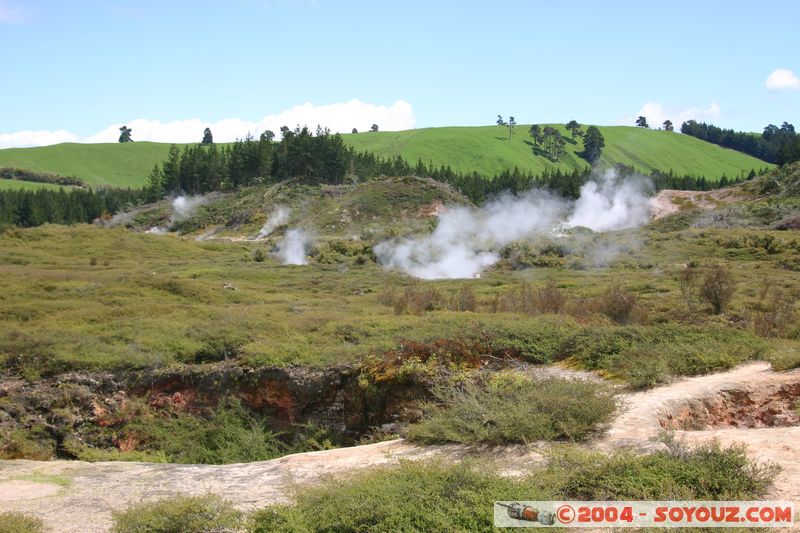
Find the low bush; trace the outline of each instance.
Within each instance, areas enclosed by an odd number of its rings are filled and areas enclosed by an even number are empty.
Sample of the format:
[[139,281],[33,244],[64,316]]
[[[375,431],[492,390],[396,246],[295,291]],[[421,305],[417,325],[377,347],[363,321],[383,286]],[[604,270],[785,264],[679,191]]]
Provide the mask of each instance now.
[[16,459],[49,460],[53,458],[55,454],[55,446],[46,429],[44,426],[35,426],[29,430],[17,429],[13,430],[3,429],[0,433],[0,459]]
[[766,359],[771,363],[773,370],[779,371],[792,369],[800,367],[800,339],[796,340],[787,340],[775,341]]
[[558,353],[561,346],[572,335],[578,326],[574,320],[568,317],[553,315],[542,315],[526,320],[507,320],[481,329],[482,336],[487,344],[492,347],[505,349],[528,362],[538,364],[550,363]]
[[550,490],[539,480],[532,477],[514,478],[500,476],[493,468],[483,464],[446,464],[438,462],[402,462],[395,466],[375,468],[346,477],[332,479],[320,486],[301,488],[296,495],[296,504],[291,506],[271,506],[254,513],[250,529],[255,533],[294,533],[327,532],[352,533],[368,531],[374,533],[445,531],[491,531],[493,522],[492,504],[495,500],[532,499],[548,499],[551,495]]
[[255,250],[254,249],[251,255],[252,256],[252,260],[259,263],[266,261],[267,255],[266,253],[263,249],[259,248]]
[[610,327],[606,326],[588,327],[577,332],[562,345],[555,359],[570,358],[586,369],[603,371],[622,379],[637,388],[645,388],[664,381],[671,375],[692,376],[730,368],[742,362],[764,357],[767,352],[767,343],[749,332],[716,326],[688,326],[668,323],[649,326]]
[[569,473],[560,489],[565,498],[583,500],[746,500],[764,494],[778,470],[776,466],[756,464],[747,457],[743,445],[724,448],[717,442],[702,444],[693,450],[668,438],[668,450],[645,455],[635,455],[628,453],[609,455],[598,453],[572,452],[566,457],[555,458],[549,468],[565,468]]
[[312,256],[319,264],[354,264],[361,265],[375,261],[372,242],[340,240],[335,239],[320,245],[312,252]]
[[213,494],[203,496],[178,496],[151,502],[146,502],[135,505],[121,512],[113,512],[114,525],[111,530],[114,533],[206,533],[216,531],[238,531],[243,522],[242,514],[234,508],[231,503]]
[[0,533],[43,533],[46,531],[43,521],[37,517],[18,512],[0,512]]
[[529,378],[517,373],[500,373],[485,382],[477,381],[439,385],[432,390],[436,401],[423,404],[424,418],[408,428],[409,440],[425,443],[455,442],[469,444],[491,444],[524,443],[540,440],[566,439],[574,441],[583,440],[610,421],[616,406],[613,392],[605,385],[587,381],[558,378]]
[[550,240],[543,240],[537,242],[515,241],[500,249],[499,254],[502,260],[501,265],[516,270],[549,267],[559,268],[565,265],[565,257],[569,255],[569,250],[563,244]]

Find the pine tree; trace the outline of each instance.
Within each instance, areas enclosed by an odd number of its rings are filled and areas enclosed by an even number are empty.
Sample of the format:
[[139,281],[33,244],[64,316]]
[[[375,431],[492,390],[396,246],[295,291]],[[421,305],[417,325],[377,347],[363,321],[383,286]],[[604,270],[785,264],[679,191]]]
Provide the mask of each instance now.
[[565,125],[567,130],[571,132],[571,136],[574,141],[576,136],[581,134],[581,126],[576,120],[572,120]]
[[583,157],[590,163],[595,163],[600,157],[602,149],[604,146],[604,139],[598,128],[594,126],[589,126],[584,135],[584,146]]
[[148,178],[148,183],[146,187],[146,194],[147,200],[151,202],[156,201],[164,196],[164,177],[160,166],[157,162],[155,165]]
[[119,128],[120,134],[118,142],[121,143],[133,142],[132,135],[132,130],[125,125],[124,125]]

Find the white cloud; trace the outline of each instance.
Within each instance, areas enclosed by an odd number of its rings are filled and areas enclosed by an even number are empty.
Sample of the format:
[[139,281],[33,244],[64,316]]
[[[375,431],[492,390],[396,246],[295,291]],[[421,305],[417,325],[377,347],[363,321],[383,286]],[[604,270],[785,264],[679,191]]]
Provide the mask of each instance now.
[[65,130],[51,131],[44,130],[32,131],[27,130],[6,134],[0,133],[0,148],[38,146],[56,144],[66,142],[74,142],[78,141],[78,136]]
[[770,90],[796,90],[800,89],[800,79],[791,70],[779,68],[770,73],[765,82],[766,88]]
[[20,24],[26,22],[28,18],[27,14],[23,9],[12,3],[5,0],[0,0],[0,23],[5,23]]
[[[200,142],[205,127],[211,128],[215,142],[230,142],[251,133],[256,137],[266,130],[271,130],[278,135],[281,125],[293,128],[297,125],[306,126],[315,131],[317,125],[328,128],[333,132],[348,133],[354,128],[366,132],[372,124],[378,124],[381,131],[393,131],[414,129],[416,121],[412,107],[409,103],[399,100],[390,106],[384,106],[367,103],[355,99],[345,103],[318,105],[306,103],[274,115],[268,115],[257,121],[248,121],[234,118],[211,122],[193,119],[163,123],[157,120],[137,119],[124,123],[131,129],[134,141],[148,141],[176,143]],[[83,138],[64,130],[54,131],[24,131],[0,135],[0,148],[19,146],[34,146],[54,144],[62,142],[117,142],[121,122],[109,126],[96,134]]]
[[704,109],[696,107],[684,108],[667,108],[663,104],[655,102],[648,102],[632,117],[626,117],[624,121],[624,125],[634,125],[637,117],[642,116],[646,117],[647,121],[651,128],[657,128],[662,127],[663,122],[668,119],[672,121],[674,128],[679,129],[681,124],[685,121],[694,119],[700,121],[719,118],[721,111],[721,107],[716,102],[712,102],[708,107]]
[[[322,105],[316,105],[309,103],[299,105],[275,115],[269,115],[255,122],[238,119],[226,119],[211,123],[195,119],[163,123],[157,120],[138,119],[125,123],[133,132],[133,140],[140,141],[173,142],[177,143],[192,142],[199,142],[206,127],[211,128],[215,142],[228,142],[244,137],[248,132],[258,137],[264,130],[271,130],[278,135],[280,127],[308,126],[314,131],[317,125],[329,128],[332,132],[349,133],[354,127],[361,131],[367,131],[373,123],[378,124],[381,130],[388,131],[412,129],[415,125],[415,118],[411,105],[401,99],[390,106],[383,106],[366,103],[355,99],[345,103]],[[115,124],[88,138],[84,142],[115,142],[119,136],[119,127],[123,124]]]

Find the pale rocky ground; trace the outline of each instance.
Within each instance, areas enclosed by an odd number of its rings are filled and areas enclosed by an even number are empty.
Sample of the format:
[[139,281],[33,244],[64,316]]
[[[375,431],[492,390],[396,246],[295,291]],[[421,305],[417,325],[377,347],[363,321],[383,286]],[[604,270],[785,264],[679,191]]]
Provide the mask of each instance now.
[[692,206],[707,210],[711,210],[734,201],[742,194],[738,188],[727,188],[708,191],[689,191],[665,189],[660,191],[657,195],[650,200],[650,208],[654,219],[659,219],[679,211],[684,208]]
[[[106,462],[90,463],[71,461],[0,461],[0,511],[22,511],[42,517],[53,531],[90,533],[107,531],[111,523],[111,512],[141,501],[180,493],[191,494],[216,493],[234,501],[242,509],[249,510],[271,503],[290,501],[294,486],[376,465],[384,465],[401,458],[412,459],[437,456],[453,461],[467,456],[482,455],[497,460],[510,475],[542,460],[544,446],[518,446],[484,449],[449,446],[419,447],[400,439],[376,444],[327,451],[298,454],[264,462],[217,466]],[[623,396],[620,413],[603,437],[588,445],[606,451],[627,447],[642,450],[664,445],[654,441],[666,426],[674,425],[692,416],[704,417],[710,413],[716,428],[696,431],[676,431],[676,437],[694,443],[716,438],[724,444],[745,443],[752,458],[776,463],[783,468],[767,498],[800,502],[800,427],[720,428],[719,424],[733,424],[748,417],[746,409],[779,388],[800,383],[800,370],[780,373],[771,371],[767,363],[755,362],[740,366],[727,372],[677,381],[669,385]],[[730,398],[738,398],[741,404],[731,404]],[[766,406],[764,414],[775,410]]]

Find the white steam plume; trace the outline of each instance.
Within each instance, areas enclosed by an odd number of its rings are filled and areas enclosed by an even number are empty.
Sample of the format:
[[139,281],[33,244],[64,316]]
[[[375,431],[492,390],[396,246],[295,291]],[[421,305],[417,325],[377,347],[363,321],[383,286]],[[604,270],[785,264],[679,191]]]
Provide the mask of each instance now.
[[291,209],[284,206],[278,206],[270,215],[264,225],[263,225],[256,238],[259,239],[266,237],[279,227],[287,223],[291,214]]
[[191,217],[199,206],[205,203],[205,198],[199,196],[178,196],[172,202],[172,210],[168,225],[161,227],[153,227],[145,233],[158,234],[165,234],[177,223],[185,220]]
[[626,229],[639,226],[647,223],[651,216],[648,196],[646,194],[647,182],[641,179],[630,179],[623,181],[617,181],[614,171],[609,171],[598,181],[589,181],[581,187],[579,199],[575,202],[571,215],[566,222],[568,226],[583,226],[599,232]]
[[191,217],[199,206],[206,202],[202,196],[193,196],[189,197],[185,196],[179,196],[172,201],[173,215],[172,213],[171,221],[173,224],[187,219]]
[[311,236],[302,230],[294,228],[287,231],[284,237],[278,245],[277,255],[281,260],[283,264],[290,265],[306,265],[308,261],[306,255],[311,245]]
[[580,199],[572,203],[541,190],[532,190],[519,197],[504,195],[479,209],[458,207],[447,210],[440,217],[436,229],[427,236],[381,242],[374,249],[379,263],[390,268],[396,268],[421,279],[472,278],[499,260],[498,250],[512,241],[553,232],[554,228],[581,225],[597,231],[607,231],[630,228],[646,223],[649,218],[648,183],[642,178],[619,181],[614,171],[608,171],[596,181],[587,182],[581,189]]

